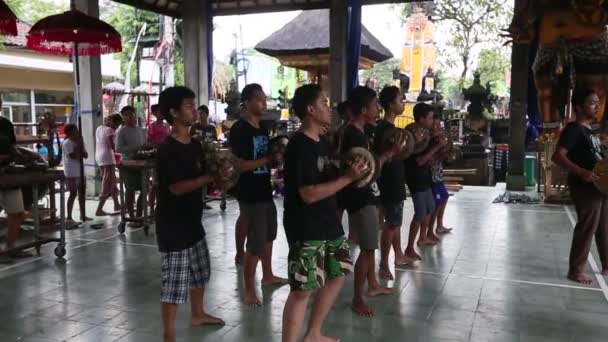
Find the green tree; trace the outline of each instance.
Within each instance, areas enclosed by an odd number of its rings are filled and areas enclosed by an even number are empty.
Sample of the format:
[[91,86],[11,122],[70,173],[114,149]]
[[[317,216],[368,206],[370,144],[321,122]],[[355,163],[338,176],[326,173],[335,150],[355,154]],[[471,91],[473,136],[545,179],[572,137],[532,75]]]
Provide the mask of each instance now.
[[69,0],[7,0],[5,1],[20,19],[28,23],[33,24],[44,17],[55,14],[58,14],[69,9]]
[[483,85],[490,83],[494,86],[503,87],[505,86],[505,74],[506,70],[510,68],[510,61],[505,52],[500,49],[485,49],[480,52],[477,70],[481,75],[481,81]]
[[[499,44],[503,42],[497,40],[501,29],[508,26],[508,22],[512,15],[512,9],[509,0],[435,0],[432,16],[433,21],[444,24],[449,30],[450,37],[447,43],[448,46],[459,58],[448,58],[444,61],[449,68],[458,65],[462,71],[459,79],[465,80],[472,63],[472,53],[481,43],[495,43]],[[412,5],[406,4],[402,11],[404,18],[410,13]]]
[[117,30],[121,34],[123,43],[123,51],[117,55],[121,63],[121,71],[126,77],[130,77],[131,85],[138,85],[137,74],[138,72],[136,64],[131,68],[130,75],[126,75],[128,64],[134,49],[137,37],[144,24],[146,24],[146,31],[140,44],[144,41],[154,44],[159,41],[159,15],[154,13],[137,9],[131,6],[118,4],[108,11],[101,16],[106,16],[105,20]]
[[393,71],[400,68],[400,59],[393,58],[386,61],[379,63],[375,64],[372,69],[366,70],[363,71],[360,80],[364,82],[369,79],[373,79],[377,80],[377,85],[381,88],[387,85],[390,85],[393,78]]

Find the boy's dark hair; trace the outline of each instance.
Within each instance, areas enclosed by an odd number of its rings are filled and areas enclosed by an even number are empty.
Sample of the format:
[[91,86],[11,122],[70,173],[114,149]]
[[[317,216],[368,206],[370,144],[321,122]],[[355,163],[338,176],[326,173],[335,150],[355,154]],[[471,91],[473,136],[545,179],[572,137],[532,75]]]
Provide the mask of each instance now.
[[155,114],[160,112],[160,106],[159,104],[155,104],[151,106],[151,111],[154,115]]
[[322,92],[321,87],[315,84],[308,84],[300,87],[295,90],[294,96],[292,100],[292,108],[296,116],[301,120],[303,120],[307,113],[307,108],[315,102],[319,97]]
[[136,109],[132,106],[125,106],[121,109],[120,114],[123,116],[130,112],[132,113],[136,113]]
[[336,109],[338,114],[341,117],[339,118],[347,119],[348,109],[348,101],[343,101],[338,104]]
[[159,100],[160,110],[164,118],[169,124],[173,124],[173,117],[171,114],[171,109],[178,110],[180,109],[185,99],[192,99],[196,98],[195,93],[190,89],[186,87],[182,86],[176,86],[167,88],[161,92],[159,96]]
[[422,118],[426,117],[426,115],[434,111],[433,107],[430,105],[422,102],[418,102],[414,107],[413,112],[414,116],[414,120],[417,122],[421,120]]
[[203,112],[207,114],[208,116],[210,112],[209,113],[209,109],[206,105],[202,105],[197,108],[197,109],[199,112]]
[[391,103],[398,97],[400,93],[400,89],[398,87],[394,86],[387,86],[382,89],[379,95],[379,100],[380,104],[385,111],[388,111],[389,108]]
[[76,129],[77,131],[77,126],[74,124],[66,124],[64,127],[64,132],[66,136],[70,136]]
[[241,94],[241,104],[243,104],[251,99],[255,94],[257,91],[263,92],[263,90],[262,86],[256,83],[252,83],[247,85],[242,89]]
[[584,105],[585,102],[588,97],[594,94],[598,95],[597,94],[597,92],[592,89],[588,88],[576,88],[573,92],[571,102],[574,109],[576,110],[576,107]]
[[373,100],[377,96],[376,92],[372,89],[368,87],[362,86],[358,86],[353,89],[350,94],[348,98],[348,103],[351,110],[351,115],[356,117],[360,115],[364,107],[368,106]]
[[111,115],[109,118],[109,120],[120,125],[121,123],[122,125],[123,120],[122,116],[119,114],[118,113]]

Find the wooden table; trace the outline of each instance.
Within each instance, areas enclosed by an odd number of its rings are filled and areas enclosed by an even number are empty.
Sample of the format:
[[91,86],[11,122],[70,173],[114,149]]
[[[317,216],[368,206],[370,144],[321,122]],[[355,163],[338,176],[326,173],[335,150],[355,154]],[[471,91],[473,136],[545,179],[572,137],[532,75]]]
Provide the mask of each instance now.
[[[50,169],[44,172],[34,171],[27,171],[17,174],[0,174],[0,190],[18,187],[32,187],[33,199],[34,237],[34,241],[12,249],[0,252],[0,255],[7,254],[29,248],[35,247],[37,254],[40,255],[40,247],[45,244],[53,242],[59,242],[54,251],[55,255],[60,258],[66,255],[65,242],[65,184],[65,177],[62,169]],[[59,181],[60,187],[60,221],[59,225],[60,231],[60,238],[42,238],[40,235],[40,219],[38,211],[38,198],[39,186],[47,184],[52,184]]]

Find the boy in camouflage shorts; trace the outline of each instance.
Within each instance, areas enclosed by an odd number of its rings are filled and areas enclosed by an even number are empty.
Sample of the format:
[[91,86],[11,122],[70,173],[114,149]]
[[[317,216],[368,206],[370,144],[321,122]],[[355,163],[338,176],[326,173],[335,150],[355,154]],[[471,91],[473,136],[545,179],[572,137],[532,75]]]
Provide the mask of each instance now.
[[303,123],[300,130],[293,135],[288,145],[285,162],[285,177],[284,226],[290,249],[288,260],[291,291],[284,307],[282,342],[295,342],[300,334],[308,301],[313,291],[318,291],[313,308],[305,341],[316,341],[328,339],[321,334],[322,324],[334,303],[344,284],[345,275],[352,271],[352,262],[338,213],[336,193],[360,177],[365,171],[366,165],[360,161],[353,164],[342,177],[333,177],[330,160],[331,151],[328,145],[321,137],[324,127],[331,123],[331,115],[327,97],[317,85],[306,85],[297,89],[293,101],[293,110]]

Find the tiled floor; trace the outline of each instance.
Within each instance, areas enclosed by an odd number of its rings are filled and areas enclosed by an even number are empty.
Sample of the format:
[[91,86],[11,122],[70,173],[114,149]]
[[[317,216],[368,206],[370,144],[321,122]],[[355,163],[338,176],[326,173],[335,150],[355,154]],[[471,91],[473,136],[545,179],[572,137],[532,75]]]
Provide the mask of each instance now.
[[[452,198],[448,207],[446,222],[456,228],[455,233],[445,237],[439,246],[421,250],[424,259],[415,270],[397,271],[396,281],[389,284],[398,288],[396,295],[368,300],[378,313],[374,319],[360,318],[350,312],[349,303],[352,293],[352,276],[348,281],[325,326],[328,334],[349,342],[372,341],[608,341],[608,301],[599,286],[578,286],[564,279],[572,226],[565,206],[490,204],[501,189],[487,188],[468,188]],[[56,260],[52,253],[54,244],[43,247],[43,257],[0,268],[0,341],[46,342],[51,341],[160,341],[161,325],[159,314],[159,258],[153,234],[147,236],[140,230],[128,230],[124,236],[116,234],[115,219],[107,221],[106,229],[96,231],[86,228],[70,232],[66,261]],[[242,282],[234,262],[234,224],[237,213],[236,203],[232,202],[224,215],[217,210],[206,212],[204,221],[212,259],[213,274],[206,295],[206,307],[226,320],[227,326],[220,329],[188,327],[188,307],[182,306],[177,317],[179,341],[280,341],[282,308],[289,288],[261,291],[265,305],[257,310],[241,305],[240,292]],[[278,274],[285,275],[287,248],[284,235],[281,231],[275,246],[274,266]],[[412,212],[411,202],[407,201],[405,223],[409,222]]]

